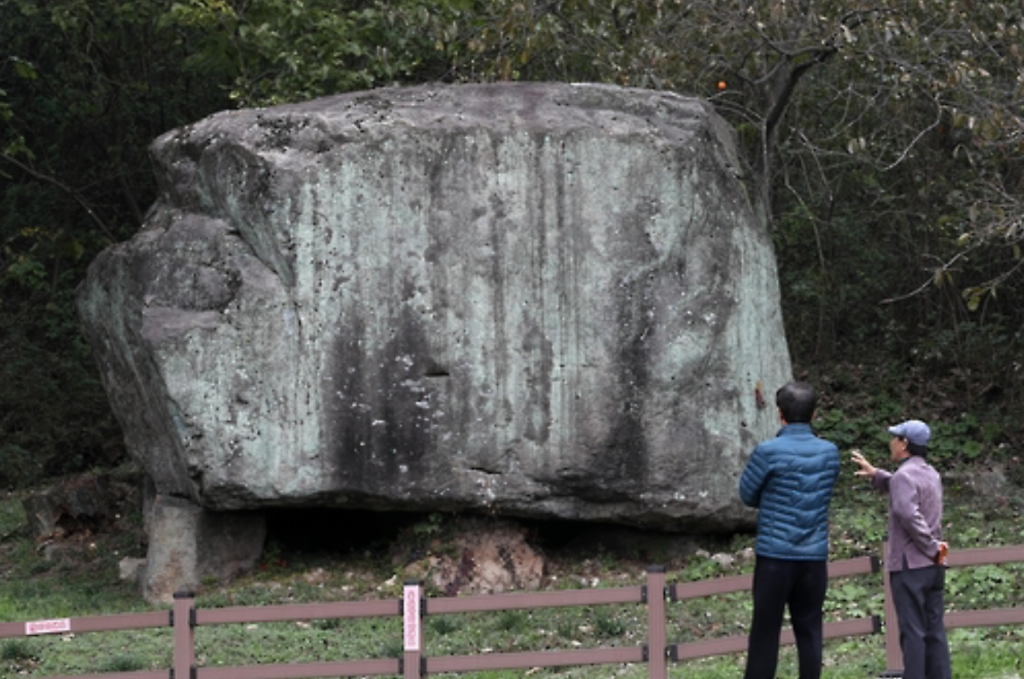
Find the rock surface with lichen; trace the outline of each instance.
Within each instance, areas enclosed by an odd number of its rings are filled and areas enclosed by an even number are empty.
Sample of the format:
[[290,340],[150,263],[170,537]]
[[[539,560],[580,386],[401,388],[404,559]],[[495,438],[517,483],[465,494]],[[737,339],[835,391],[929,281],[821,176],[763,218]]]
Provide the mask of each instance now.
[[485,510],[491,514],[610,522],[683,531],[731,530],[751,523],[735,492],[748,450],[777,428],[771,393],[791,375],[771,242],[729,128],[707,102],[666,93],[598,85],[502,84],[380,89],[263,109],[223,112],[161,136],[152,147],[160,194],[137,235],[100,253],[79,292],[79,310],[130,453],[145,467],[157,498],[175,498],[212,512],[315,505],[404,510]]

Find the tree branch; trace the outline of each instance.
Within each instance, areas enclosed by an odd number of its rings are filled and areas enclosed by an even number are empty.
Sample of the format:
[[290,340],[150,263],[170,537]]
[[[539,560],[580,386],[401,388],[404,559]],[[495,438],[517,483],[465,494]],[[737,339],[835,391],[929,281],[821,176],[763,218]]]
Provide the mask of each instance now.
[[[794,53],[789,53],[768,41],[771,46],[784,56],[763,81],[771,82],[775,81],[776,85],[769,90],[769,107],[764,120],[765,137],[770,137],[788,106],[796,86],[802,76],[813,67],[823,63],[838,53],[842,40],[840,35],[860,27],[866,20],[867,15],[876,13],[876,10],[850,12],[839,20],[839,28],[818,46],[804,49]],[[791,67],[788,73],[782,74],[782,70]]]
[[52,176],[38,171],[28,165],[5,153],[0,153],[0,158],[7,161],[33,177],[53,185],[63,191],[82,207],[97,226],[112,242],[116,240],[111,231],[105,223],[94,211],[77,190],[64,184]]
[[[886,305],[909,299],[919,294],[934,283],[935,278],[934,273],[931,278],[914,290],[906,294],[881,300],[879,304]],[[946,271],[960,258],[965,257],[978,247],[974,246],[956,254],[948,261],[942,264],[938,270]]]

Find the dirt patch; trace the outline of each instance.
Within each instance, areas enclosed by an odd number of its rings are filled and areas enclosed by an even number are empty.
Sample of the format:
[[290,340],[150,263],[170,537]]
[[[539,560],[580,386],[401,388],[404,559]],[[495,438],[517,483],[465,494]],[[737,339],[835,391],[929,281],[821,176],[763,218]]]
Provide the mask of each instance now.
[[517,590],[536,590],[541,586],[545,571],[544,555],[527,542],[527,528],[513,522],[472,519],[458,523],[448,538],[431,540],[428,554],[406,565],[405,572],[407,578],[425,580],[449,597],[463,593],[498,593]]

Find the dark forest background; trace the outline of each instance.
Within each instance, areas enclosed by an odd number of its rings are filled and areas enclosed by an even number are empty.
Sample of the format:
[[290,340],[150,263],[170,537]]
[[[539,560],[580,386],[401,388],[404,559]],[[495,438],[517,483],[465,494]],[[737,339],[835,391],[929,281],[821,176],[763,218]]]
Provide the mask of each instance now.
[[764,198],[776,247],[789,345],[798,375],[813,380],[824,396],[817,426],[843,446],[863,443],[888,422],[915,415],[936,425],[935,453],[950,464],[999,464],[1021,474],[1024,315],[1021,247],[1024,225],[1024,2],[935,1],[926,3],[747,0],[370,0],[0,0],[0,487],[21,489],[59,475],[118,465],[126,453],[73,308],[74,293],[91,259],[105,246],[127,239],[139,228],[156,191],[146,148],[157,135],[220,110],[295,101],[332,93],[403,84],[512,80],[604,82],[705,97],[736,127]]

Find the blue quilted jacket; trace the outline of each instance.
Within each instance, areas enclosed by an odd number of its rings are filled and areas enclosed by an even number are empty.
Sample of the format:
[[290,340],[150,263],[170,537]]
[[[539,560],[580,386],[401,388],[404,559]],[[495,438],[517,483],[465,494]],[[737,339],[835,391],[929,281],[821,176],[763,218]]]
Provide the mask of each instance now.
[[761,443],[754,450],[741,477],[739,491],[741,499],[746,505],[758,508],[757,535],[754,548],[757,555],[790,560],[826,560],[828,556],[829,507],[840,466],[839,452],[834,444],[815,435],[808,424],[797,423],[784,425],[775,438]]

